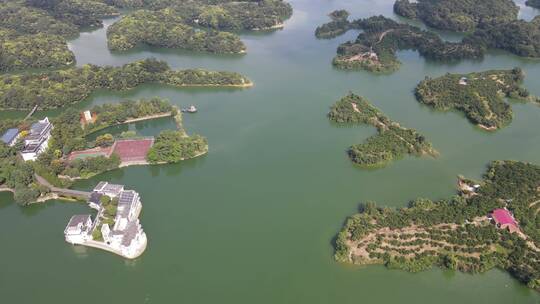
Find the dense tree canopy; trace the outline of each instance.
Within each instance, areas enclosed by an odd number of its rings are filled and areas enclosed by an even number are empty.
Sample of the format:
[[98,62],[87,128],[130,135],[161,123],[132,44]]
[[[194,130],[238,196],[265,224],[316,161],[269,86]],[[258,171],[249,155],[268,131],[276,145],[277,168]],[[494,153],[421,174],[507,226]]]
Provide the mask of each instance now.
[[37,104],[40,109],[46,109],[62,107],[82,101],[90,95],[96,89],[128,90],[144,83],[157,83],[180,87],[185,86],[236,86],[241,87],[251,85],[250,81],[239,73],[225,72],[218,72],[202,70],[186,70],[176,71],[170,70],[167,63],[153,59],[140,60],[120,67],[87,65],[80,67],[64,70],[22,75],[5,75],[0,77],[0,109],[30,109]]
[[538,102],[536,98],[530,96],[528,91],[520,86],[525,75],[520,68],[510,70],[495,70],[483,72],[466,74],[449,74],[433,79],[427,78],[418,85],[415,91],[417,99],[422,103],[435,109],[445,111],[451,109],[462,111],[474,123],[484,128],[491,129],[500,128],[510,123],[512,119],[512,111],[510,105],[503,99],[507,97]]
[[392,121],[379,110],[372,105],[363,97],[351,93],[344,97],[333,105],[328,115],[330,120],[339,123],[368,124],[377,128],[378,134],[367,139],[364,143],[351,146],[348,151],[349,156],[353,162],[365,167],[383,166],[392,161],[400,158],[407,154],[419,156],[427,154],[434,156],[438,153],[433,149],[431,144],[421,135],[416,131],[412,129],[407,129]]
[[[367,203],[361,206],[360,213],[349,218],[337,236],[335,258],[340,261],[356,263],[380,263],[392,268],[396,268],[414,272],[428,269],[434,265],[469,272],[482,272],[497,267],[507,270],[519,280],[536,289],[540,288],[540,216],[538,212],[539,206],[540,167],[535,165],[510,161],[498,161],[491,164],[482,182],[478,182],[478,188],[472,192],[462,192],[453,198],[434,202],[427,199],[418,199],[410,203],[409,207],[399,209],[379,208],[373,203]],[[510,233],[505,229],[498,229],[487,217],[494,208],[508,208],[517,220],[521,233]]]
[[4,30],[0,29],[0,72],[5,72],[33,68],[58,68],[72,65],[75,61],[75,55],[68,49],[66,41],[60,36],[42,33],[27,35],[19,35],[13,30]]
[[168,130],[160,133],[157,137],[154,144],[148,153],[147,160],[151,163],[160,163],[164,162],[169,163],[173,163],[199,155],[208,151],[208,144],[206,138],[197,135],[191,136],[186,136],[184,132],[180,131]]
[[463,32],[474,30],[479,24],[486,23],[496,23],[516,20],[519,10],[516,4],[511,0],[447,0],[443,1],[437,0],[420,0],[412,2],[408,0],[397,0],[394,5],[394,12],[399,15],[410,18],[420,19],[425,23],[433,28]]
[[217,53],[239,53],[245,51],[245,46],[236,34],[211,30],[209,31],[198,30],[191,26],[184,23],[184,19],[178,16],[173,9],[164,9],[158,11],[140,10],[128,15],[109,27],[107,33],[108,43],[110,50],[126,50],[134,47],[139,44],[144,44],[163,47]]

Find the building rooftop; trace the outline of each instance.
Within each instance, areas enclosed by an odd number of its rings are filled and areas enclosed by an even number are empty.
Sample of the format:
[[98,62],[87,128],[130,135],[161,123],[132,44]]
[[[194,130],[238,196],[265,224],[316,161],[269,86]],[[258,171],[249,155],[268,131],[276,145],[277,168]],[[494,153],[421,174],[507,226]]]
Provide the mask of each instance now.
[[31,135],[39,135],[43,133],[46,129],[50,127],[51,125],[47,117],[46,118],[35,123],[31,126],[31,130],[30,131]]
[[1,141],[7,144],[11,143],[18,135],[19,133],[19,129],[15,128],[10,128],[12,129],[8,129],[3,135],[2,134]]
[[140,227],[138,221],[133,221],[129,222],[126,228],[123,232],[123,236],[121,244],[126,247],[130,245],[132,241],[140,231]]
[[80,224],[86,224],[89,219],[91,220],[91,216],[88,214],[84,214],[86,215],[76,215],[72,216],[67,226],[67,228],[74,227],[74,228],[78,226]]
[[492,216],[496,223],[503,225],[506,224],[512,225],[517,227],[517,223],[513,216],[512,216],[511,212],[506,209],[496,209],[492,212]]
[[128,191],[124,191],[120,192],[118,205],[117,212],[117,216],[124,217],[122,218],[127,218],[132,207],[136,199],[136,192],[132,190],[126,190]]
[[115,196],[119,194],[124,189],[124,185],[112,184],[107,183],[109,182],[100,182],[94,189],[94,191],[99,192],[103,192],[112,194]]
[[101,203],[100,199],[104,195],[95,191],[91,193],[90,197],[89,202],[96,203],[94,204],[100,205]]

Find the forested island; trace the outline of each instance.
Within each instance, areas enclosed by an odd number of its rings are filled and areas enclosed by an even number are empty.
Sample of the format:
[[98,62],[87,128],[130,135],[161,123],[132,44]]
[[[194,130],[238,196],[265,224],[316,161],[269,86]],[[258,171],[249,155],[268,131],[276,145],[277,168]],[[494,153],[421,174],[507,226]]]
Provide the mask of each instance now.
[[[36,175],[56,187],[64,188],[69,187],[74,179],[89,178],[101,173],[127,165],[122,163],[122,155],[116,154],[117,141],[139,140],[143,143],[148,140],[131,132],[126,132],[116,136],[106,134],[99,136],[94,140],[88,140],[89,135],[99,130],[115,125],[143,119],[150,119],[167,116],[175,117],[177,130],[164,130],[157,137],[145,158],[148,164],[173,163],[205,154],[208,150],[207,139],[199,135],[188,136],[182,125],[182,114],[166,100],[155,97],[151,99],[134,101],[128,100],[115,104],[98,105],[88,110],[94,118],[92,122],[82,123],[80,111],[72,108],[66,110],[52,120],[53,127],[47,150],[39,155],[36,161],[24,161],[16,154],[24,148],[22,139],[12,148],[0,141],[0,184],[14,191],[15,201],[23,205],[29,204],[47,196],[51,189],[38,182]],[[3,120],[0,124],[0,135],[9,128],[17,127],[23,135],[27,133],[33,121]]]
[[397,50],[413,49],[418,50],[421,55],[427,58],[437,60],[452,60],[481,58],[484,52],[480,47],[467,43],[444,42],[437,34],[410,25],[398,23],[383,16],[377,16],[364,19],[359,19],[351,22],[345,19],[347,15],[343,14],[343,16],[317,28],[316,35],[320,38],[331,38],[344,33],[350,29],[360,29],[364,30],[355,41],[343,43],[338,47],[337,54],[333,61],[334,66],[345,69],[363,69],[374,72],[389,72],[397,70],[400,64],[396,56]]
[[[358,264],[383,264],[390,268],[400,269],[413,272],[423,271],[435,266],[473,273],[484,272],[496,267],[506,270],[516,278],[530,287],[538,290],[540,286],[540,220],[538,216],[540,176],[540,167],[532,164],[510,161],[497,161],[490,164],[482,182],[460,179],[460,193],[452,198],[438,201],[432,201],[428,199],[415,199],[406,208],[394,209],[377,207],[371,202],[361,205],[359,213],[349,218],[337,236],[335,258],[339,261]],[[507,224],[493,224],[496,218],[491,215],[494,210],[508,214]],[[476,183],[473,188],[465,183]]]
[[426,139],[415,130],[402,127],[385,116],[381,111],[370,104],[368,100],[360,96],[351,93],[337,102],[332,106],[328,116],[331,121],[342,124],[366,124],[371,125],[377,128],[378,134],[367,139],[364,143],[351,146],[348,150],[348,155],[353,162],[363,167],[380,167],[385,165],[394,160],[401,158],[407,154],[418,156],[427,155],[435,156],[439,154]]
[[444,1],[434,0],[420,0],[412,2],[408,0],[397,0],[394,5],[394,12],[401,16],[413,19],[419,19],[429,26],[434,28],[451,31],[464,32],[473,31],[479,24],[492,23],[498,23],[512,21],[517,19],[519,8],[512,0],[472,0],[468,1],[458,0],[448,0]]
[[282,0],[243,0],[239,1],[233,0],[189,0],[185,1],[167,0],[152,1],[150,0],[101,0],[108,4],[123,8],[141,8],[153,10],[171,9],[188,24],[219,30],[231,31],[248,30],[264,30],[282,27],[284,21],[292,15],[292,8],[290,4]]
[[416,50],[423,56],[430,60],[450,61],[482,58],[487,50],[493,48],[505,50],[524,57],[540,57],[540,16],[535,17],[532,21],[514,20],[496,23],[481,23],[477,25],[475,31],[467,35],[459,42],[448,42],[441,39],[436,33],[407,24],[397,22],[383,16],[376,16],[364,19],[349,21],[347,11],[341,10],[330,14],[332,21],[316,28],[315,34],[318,38],[325,39],[336,37],[351,29],[359,29],[364,31],[358,35],[357,40],[347,42],[340,45],[337,50],[337,56],[333,59],[333,63],[336,67],[344,69],[362,69],[374,72],[392,72],[399,68],[400,63],[396,56],[396,51],[409,49]]
[[117,51],[128,50],[139,44],[214,53],[244,53],[246,48],[236,33],[230,31],[251,30],[264,30],[282,27],[283,21],[292,15],[292,9],[289,4],[280,0],[250,1],[212,1],[198,0],[196,1],[130,1],[110,2],[110,4],[122,7],[143,8],[128,15],[111,26],[107,32],[109,49]]
[[237,73],[229,72],[218,72],[199,69],[193,69],[177,71],[171,70],[166,62],[153,59],[147,59],[127,64],[120,67],[87,65],[70,69],[22,75],[8,75],[0,76],[0,109],[12,109],[23,110],[32,109],[36,104],[41,110],[63,107],[77,103],[85,99],[93,92],[98,89],[123,90],[131,89],[143,83],[155,83],[180,87],[192,86],[225,87],[248,87],[253,84],[245,77]]
[[19,35],[16,31],[9,29],[0,29],[0,73],[33,68],[60,68],[72,65],[75,61],[75,56],[68,48],[64,39],[60,36],[42,33],[25,35]]
[[212,30],[206,31],[199,30],[189,25],[183,23],[184,19],[177,15],[174,10],[166,9],[157,11],[140,10],[126,16],[119,21],[110,26],[107,31],[108,45],[110,49],[116,51],[127,50],[141,44],[171,48],[176,48],[194,51],[199,51],[215,53],[244,53],[246,48],[237,34]]
[[416,87],[415,94],[418,101],[437,110],[445,111],[453,109],[463,112],[471,122],[486,130],[496,130],[509,124],[513,118],[511,106],[504,99],[509,98],[523,101],[540,103],[540,99],[530,95],[528,91],[520,85],[525,77],[523,71],[518,68],[510,70],[495,70],[465,74],[449,74],[433,79],[428,77]]

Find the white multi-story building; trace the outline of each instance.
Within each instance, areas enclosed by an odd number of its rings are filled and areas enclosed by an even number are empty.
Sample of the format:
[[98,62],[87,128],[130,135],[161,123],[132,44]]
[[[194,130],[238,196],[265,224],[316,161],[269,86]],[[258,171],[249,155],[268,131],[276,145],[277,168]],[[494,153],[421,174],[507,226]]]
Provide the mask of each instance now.
[[[114,252],[128,258],[134,258],[140,255],[146,248],[147,239],[138,219],[142,206],[139,194],[132,190],[125,190],[123,185],[110,184],[106,182],[100,182],[91,194],[88,202],[90,207],[98,210],[98,215],[93,227],[90,228],[85,237],[77,231],[70,233],[70,225],[76,225],[71,220],[66,230],[66,240],[71,243],[81,244],[96,247]],[[105,216],[105,209],[101,203],[103,195],[117,201],[116,213],[112,227],[106,223],[100,225],[100,223]],[[104,240],[92,240],[92,229],[99,229]],[[76,239],[71,235],[78,235]]]
[[24,138],[25,146],[21,154],[25,161],[36,160],[38,155],[45,151],[47,149],[53,126],[46,117],[31,126],[30,133],[27,137]]
[[90,215],[73,215],[70,220],[64,231],[66,241],[72,244],[82,244],[87,240],[91,239],[92,221]]

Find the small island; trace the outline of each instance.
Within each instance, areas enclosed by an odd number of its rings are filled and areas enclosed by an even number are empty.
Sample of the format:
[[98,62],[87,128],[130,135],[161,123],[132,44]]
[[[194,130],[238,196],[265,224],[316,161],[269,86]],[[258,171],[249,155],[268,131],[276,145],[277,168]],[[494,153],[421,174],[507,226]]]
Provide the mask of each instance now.
[[540,290],[540,228],[538,218],[538,213],[540,198],[540,167],[532,164],[512,161],[498,161],[491,163],[483,181],[476,181],[460,178],[458,183],[459,194],[449,199],[437,201],[426,199],[417,199],[411,202],[407,208],[394,209],[377,207],[371,202],[362,205],[359,213],[349,218],[335,240],[335,259],[342,262],[360,264],[383,264],[389,268],[400,269],[412,272],[423,271],[435,266],[472,273],[484,272],[496,267],[507,271],[513,276],[531,288]]
[[363,167],[382,167],[394,160],[401,158],[407,154],[418,156],[429,155],[437,157],[438,153],[426,139],[415,130],[402,127],[397,123],[392,121],[379,110],[372,105],[363,97],[351,93],[334,104],[328,116],[331,121],[342,124],[366,124],[371,125],[377,128],[378,134],[367,139],[364,143],[351,146],[348,151],[348,155],[353,162]]
[[511,70],[495,70],[465,74],[449,74],[436,78],[427,78],[418,85],[415,90],[416,97],[419,102],[440,111],[447,111],[453,109],[463,112],[471,122],[483,129],[493,131],[508,125],[512,119],[512,108],[504,99],[508,98],[528,102],[540,103],[540,99],[531,96],[527,90],[521,86],[524,76],[523,70],[516,68]]
[[90,214],[78,215],[72,216],[64,231],[65,238],[66,242],[76,245],[80,245],[97,248],[108,251],[129,259],[134,259],[140,256],[145,251],[147,244],[147,237],[140,224],[139,217],[142,207],[141,199],[138,193],[132,190],[125,190],[123,185],[111,184],[107,182],[100,182],[88,196],[88,204],[92,208],[98,211],[93,221]]
[[174,10],[166,9],[157,11],[139,10],[124,17],[119,21],[110,26],[107,31],[108,47],[114,51],[124,51],[133,48],[139,44],[204,52],[232,54],[236,53],[244,53],[246,48],[237,34],[212,30],[206,31],[202,31],[184,23],[184,19],[177,15]]
[[481,59],[488,49],[501,49],[523,57],[529,57],[536,58],[540,57],[540,15],[529,22],[515,19],[496,23],[482,23],[475,27],[474,32],[468,33],[460,42],[450,42],[442,40],[440,36],[432,31],[424,30],[412,25],[397,22],[383,16],[376,16],[364,19],[349,21],[347,11],[339,10],[330,14],[332,21],[316,28],[315,36],[322,39],[334,38],[352,29],[364,30],[358,36],[356,40],[347,42],[340,45],[333,60],[334,67],[345,69],[358,69],[382,73],[387,73],[397,70],[400,64],[395,53],[400,50],[416,50],[427,59],[442,61],[454,61],[468,59]]
[[119,67],[88,65],[63,70],[38,73],[32,73],[24,75],[0,75],[0,109],[29,110],[36,106],[41,110],[65,107],[83,101],[93,92],[99,89],[106,89],[118,91],[133,89],[139,85],[147,83],[153,83],[181,87],[232,87],[245,88],[253,85],[251,81],[238,73],[210,71],[199,69],[192,69],[176,71],[172,70],[166,62],[153,59],[147,59],[130,63]]
[[398,15],[413,19],[419,19],[429,26],[437,29],[461,32],[466,32],[473,31],[479,24],[498,23],[516,20],[518,16],[519,8],[512,0],[472,0],[468,1],[458,0],[447,0],[443,1],[435,0],[420,0],[416,1],[402,0],[397,0],[394,5],[394,12]]
[[449,60],[472,59],[483,57],[483,49],[475,45],[461,42],[445,42],[437,34],[406,24],[398,23],[383,16],[378,16],[352,21],[345,20],[348,15],[343,10],[337,18],[332,16],[334,20],[317,28],[316,36],[320,38],[331,38],[344,33],[350,29],[363,29],[356,40],[341,44],[338,48],[337,55],[333,60],[334,66],[343,69],[362,69],[374,72],[388,73],[396,70],[401,66],[396,54],[397,50],[415,49],[423,56],[435,60]]

